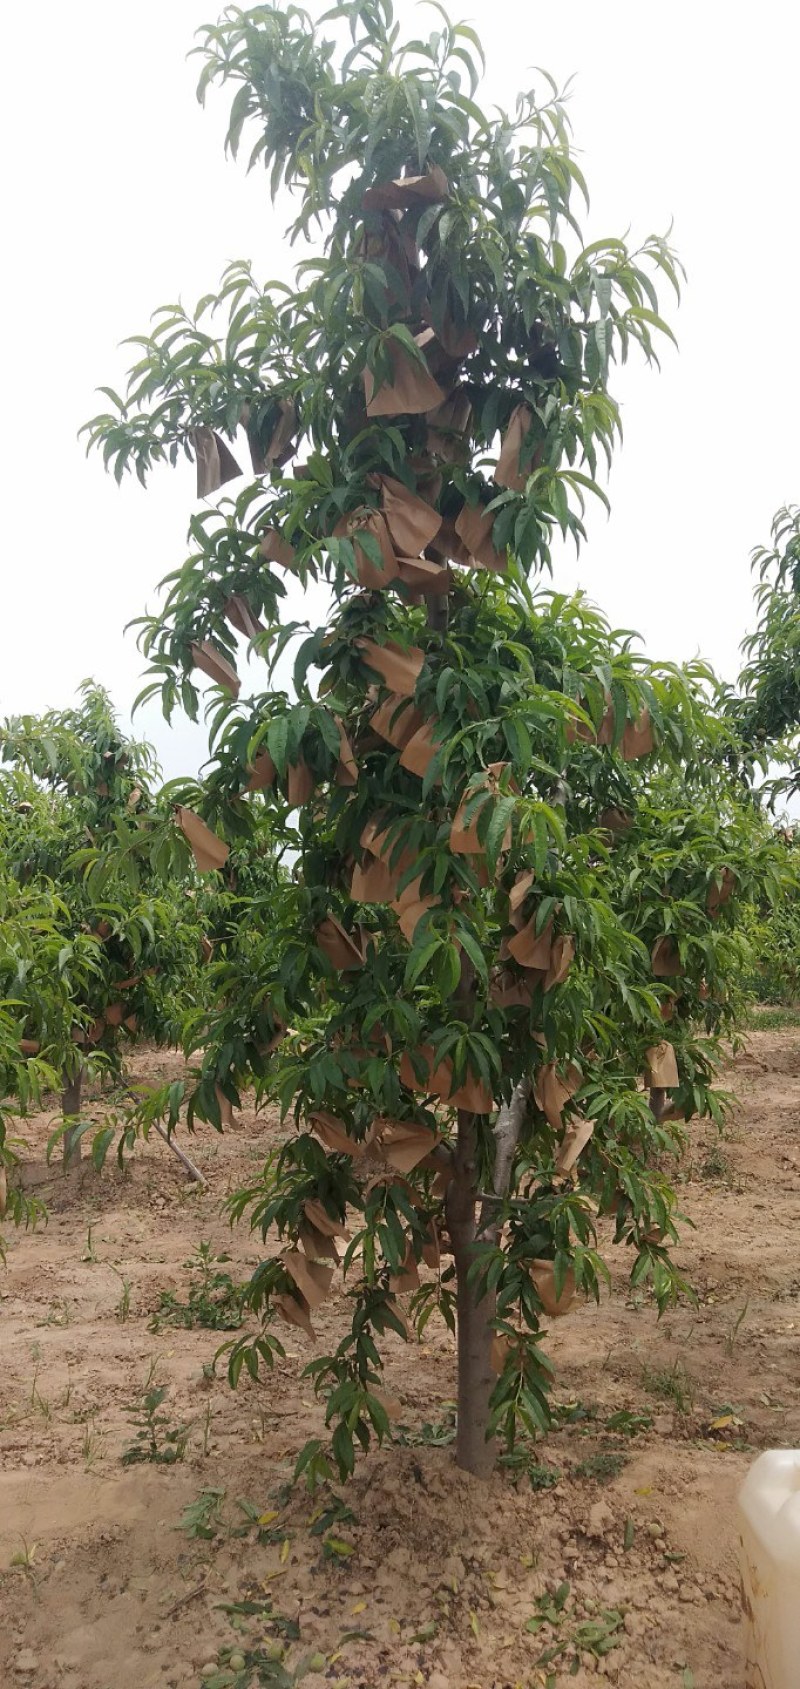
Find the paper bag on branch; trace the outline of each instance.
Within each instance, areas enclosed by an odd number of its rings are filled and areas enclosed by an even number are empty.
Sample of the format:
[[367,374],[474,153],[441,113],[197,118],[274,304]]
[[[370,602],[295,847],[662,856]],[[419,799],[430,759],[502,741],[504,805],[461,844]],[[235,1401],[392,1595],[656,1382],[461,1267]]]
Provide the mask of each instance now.
[[582,1151],[590,1140],[594,1132],[594,1122],[575,1118],[567,1125],[555,1158],[555,1172],[560,1175],[566,1175],[575,1167]]
[[471,561],[496,572],[505,572],[507,568],[507,552],[498,550],[494,545],[492,535],[497,511],[488,512],[481,506],[470,506],[465,504],[454,525],[456,534],[463,542]]
[[453,1081],[452,1063],[447,1059],[434,1068],[433,1063],[434,1057],[432,1047],[427,1044],[414,1053],[418,1057],[422,1057],[426,1064],[423,1079],[418,1079],[409,1054],[405,1052],[401,1058],[399,1074],[402,1083],[412,1090],[436,1095],[451,1106],[471,1112],[484,1114],[492,1112],[494,1105],[488,1086],[481,1080],[471,1077],[457,1090],[452,1091]]
[[279,530],[269,526],[262,534],[259,547],[261,554],[266,561],[274,563],[286,569],[291,569],[296,561],[296,550],[289,542],[285,540]]
[[516,876],[514,883],[509,892],[509,909],[512,922],[518,929],[524,924],[521,915],[521,909],[524,902],[532,888],[535,880],[535,876],[533,870],[524,870]]
[[404,748],[399,759],[401,766],[422,778],[442,745],[435,737],[440,724],[439,718],[433,718],[422,725],[413,735]]
[[568,1313],[574,1302],[576,1294],[575,1272],[570,1266],[567,1270],[560,1295],[556,1292],[554,1262],[541,1258],[532,1262],[530,1272],[535,1288],[545,1312],[551,1317],[562,1317]]
[[418,593],[431,596],[444,596],[449,592],[452,585],[453,578],[448,567],[422,558],[402,558],[398,559],[398,579],[405,586]]
[[263,444],[253,428],[248,426],[247,430],[252,466],[255,473],[260,474],[273,467],[281,467],[291,458],[297,426],[297,409],[292,399],[282,398],[277,403],[278,418],[268,440]]
[[340,1238],[348,1242],[350,1234],[342,1223],[330,1216],[327,1210],[319,1199],[311,1198],[305,1201],[303,1205],[304,1216],[315,1228],[319,1232],[328,1237]]
[[414,942],[417,927],[420,921],[430,908],[440,905],[441,899],[430,895],[402,903],[394,902],[390,905],[398,917],[398,924],[407,943],[412,946]]
[[422,1258],[426,1265],[434,1271],[438,1271],[440,1266],[442,1249],[438,1231],[434,1219],[429,1219],[427,1227],[426,1241],[422,1245]]
[[257,752],[249,769],[249,778],[247,784],[244,788],[246,792],[253,792],[269,788],[274,784],[277,774],[275,763],[267,750],[263,748]]
[[360,845],[389,867],[391,871],[399,877],[416,859],[415,853],[407,847],[399,847],[396,831],[387,827],[381,828],[375,820],[370,820],[365,825],[360,836]]
[[515,975],[509,970],[501,970],[490,983],[489,1000],[500,1007],[520,1007],[529,1008],[532,1004],[534,991],[537,985],[544,977],[543,970],[529,970],[527,976],[521,978]]
[[236,592],[228,598],[224,607],[224,614],[229,622],[248,639],[252,639],[264,630],[264,625],[259,618],[253,611],[246,597]]
[[[448,311],[444,316],[436,330],[431,329],[443,357],[439,357],[429,341],[424,345],[431,367],[437,376],[444,376],[446,368],[444,359],[458,364],[476,352],[479,344],[476,333],[470,324],[459,324]],[[424,305],[422,315],[426,314]]]
[[407,697],[412,697],[424,663],[424,652],[415,646],[404,648],[391,641],[381,645],[366,639],[359,639],[356,643],[363,653],[364,661],[381,676],[388,688]]
[[333,1276],[333,1269],[311,1261],[301,1251],[293,1250],[280,1257],[282,1264],[313,1312],[325,1299],[329,1293]]
[[381,507],[393,544],[399,553],[412,557],[418,556],[434,539],[442,524],[442,517],[434,508],[412,491],[402,482],[390,476],[382,475],[375,477],[381,489]]
[[238,697],[240,690],[240,682],[235,669],[226,657],[211,641],[206,640],[201,642],[191,642],[191,652],[193,665],[208,675],[212,680],[230,693],[234,698]]
[[229,855],[229,848],[202,820],[196,813],[182,806],[177,806],[175,813],[177,823],[190,845],[198,869],[202,872],[223,868]]
[[328,1260],[338,1265],[340,1259],[334,1238],[330,1235],[321,1231],[309,1219],[304,1219],[300,1224],[298,1231],[298,1241],[305,1255],[312,1260]]
[[291,1295],[287,1293],[275,1296],[272,1304],[280,1315],[286,1322],[303,1330],[312,1340],[316,1340],[316,1333],[311,1322],[309,1305],[304,1297],[299,1294]]
[[524,968],[547,971],[551,969],[553,948],[552,932],[554,927],[552,917],[546,922],[540,933],[536,933],[536,920],[533,916],[507,944],[508,954]]
[[426,438],[428,449],[444,462],[451,463],[466,462],[469,456],[469,443],[467,437],[473,408],[467,390],[458,386],[440,406],[426,414]]
[[424,719],[407,698],[399,693],[391,693],[369,718],[369,724],[372,730],[389,743],[399,749],[404,749],[408,742],[424,723]]
[[655,743],[649,709],[645,706],[641,711],[636,721],[627,724],[623,733],[620,747],[623,760],[633,760],[651,753],[654,749]]
[[497,484],[517,492],[523,492],[532,468],[520,469],[520,454],[528,437],[533,417],[530,407],[525,404],[518,404],[511,414],[506,432],[503,438],[500,453],[493,477]]
[[336,722],[339,733],[340,743],[339,759],[337,765],[335,776],[335,783],[341,786],[352,787],[357,784],[358,776],[358,769],[351,744],[342,721],[337,717]]
[[232,1103],[219,1084],[215,1082],[215,1093],[219,1109],[221,1124],[223,1128],[232,1128],[235,1123]]
[[107,1026],[118,1026],[122,1024],[125,1012],[123,1003],[110,1003],[105,1008],[103,1012],[103,1018]]
[[[398,575],[398,565],[388,525],[380,510],[365,507],[335,524],[334,533],[335,537],[349,537],[353,544],[356,573],[359,583],[368,590],[382,590]],[[361,534],[372,536],[380,550],[380,563],[375,561],[359,541]]]
[[312,771],[302,758],[287,767],[287,800],[291,808],[299,807],[308,801],[313,794],[315,787],[315,779]]
[[354,867],[350,889],[350,896],[352,901],[377,904],[390,902],[396,896],[398,876],[383,861],[371,857],[363,867],[357,863]]
[[553,943],[550,963],[546,975],[543,988],[545,992],[562,983],[566,978],[575,954],[575,941],[571,935],[561,934]]
[[190,433],[196,456],[197,497],[204,498],[217,491],[224,484],[243,473],[223,438],[208,426],[200,425]]
[[612,806],[604,810],[598,818],[598,828],[611,834],[613,838],[625,836],[633,824],[634,816],[616,807]]
[[436,539],[428,549],[429,553],[435,560],[450,561],[466,566],[471,566],[474,561],[468,548],[457,532],[455,523],[450,517],[444,517]]
[[668,1041],[663,1040],[658,1044],[649,1048],[645,1052],[647,1082],[651,1088],[676,1088],[680,1083],[674,1046]]
[[411,1292],[419,1288],[420,1282],[419,1272],[413,1251],[410,1244],[403,1265],[398,1273],[389,1275],[389,1288],[394,1295],[403,1294]]
[[384,183],[376,184],[365,192],[362,203],[365,210],[379,211],[409,208],[442,202],[448,198],[450,190],[446,176],[440,166],[434,165],[421,175],[405,176]]
[[553,1131],[560,1132],[562,1125],[562,1112],[565,1105],[578,1089],[582,1081],[582,1077],[577,1068],[570,1064],[563,1077],[558,1074],[555,1062],[549,1062],[539,1069],[534,1084],[534,1100],[545,1116]]
[[387,346],[392,372],[391,380],[376,389],[373,371],[364,369],[364,386],[367,415],[371,417],[424,413],[439,406],[444,400],[446,395],[431,373],[423,357],[421,361],[410,353],[400,342],[394,339]]
[[386,1124],[381,1137],[382,1150],[391,1166],[404,1174],[411,1172],[432,1150],[439,1139],[433,1131],[417,1123],[390,1120]]
[[355,1157],[362,1155],[366,1147],[365,1141],[353,1138],[348,1132],[345,1123],[327,1110],[319,1110],[309,1116],[309,1124],[326,1149],[333,1153],[340,1153]]
[[[484,805],[477,806],[470,821],[465,820],[466,811],[484,785],[489,794],[488,802],[498,795],[500,777],[507,764],[499,762],[488,765],[481,787],[475,787],[462,798],[452,822],[450,836],[450,850],[457,854],[482,855],[485,849],[479,838],[478,825]],[[512,823],[508,822],[500,849],[504,851],[510,850],[512,839]],[[516,784],[511,782],[510,792],[517,792]]]
[[714,878],[709,887],[706,906],[708,914],[713,917],[718,913],[720,907],[728,902],[733,892],[736,881],[735,875],[730,868],[726,867],[722,870],[720,885]]
[[663,935],[654,944],[651,951],[651,963],[653,972],[656,977],[674,977],[683,972],[677,944],[671,935]]
[[366,959],[365,941],[362,928],[357,928],[352,934],[347,932],[334,916],[328,915],[315,931],[315,939],[317,944],[338,971],[348,971],[362,967]]
[[507,1336],[502,1333],[495,1333],[492,1338],[490,1352],[490,1362],[492,1370],[497,1376],[502,1375],[509,1355],[511,1351],[511,1345]]

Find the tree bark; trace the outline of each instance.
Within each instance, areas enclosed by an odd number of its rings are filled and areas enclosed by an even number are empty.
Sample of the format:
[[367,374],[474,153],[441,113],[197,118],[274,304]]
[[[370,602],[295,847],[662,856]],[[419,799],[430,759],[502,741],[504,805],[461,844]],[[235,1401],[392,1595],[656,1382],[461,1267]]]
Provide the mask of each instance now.
[[662,1087],[651,1087],[649,1093],[649,1100],[650,1108],[657,1122],[661,1122],[669,1105],[668,1091]]
[[[80,1112],[82,1087],[84,1071],[81,1065],[73,1076],[63,1075],[62,1114],[65,1119],[78,1116]],[[66,1172],[80,1163],[82,1142],[76,1126],[67,1128],[63,1138],[63,1167]]]
[[495,1382],[491,1361],[495,1298],[493,1293],[480,1297],[478,1287],[467,1279],[477,1240],[476,1214],[477,1182],[477,1136],[474,1115],[460,1109],[453,1177],[448,1185],[446,1206],[447,1222],[453,1248],[457,1288],[457,1357],[458,1361],[456,1462],[459,1466],[480,1478],[487,1479],[493,1471],[496,1457],[495,1440],[487,1437],[489,1418],[489,1401]]

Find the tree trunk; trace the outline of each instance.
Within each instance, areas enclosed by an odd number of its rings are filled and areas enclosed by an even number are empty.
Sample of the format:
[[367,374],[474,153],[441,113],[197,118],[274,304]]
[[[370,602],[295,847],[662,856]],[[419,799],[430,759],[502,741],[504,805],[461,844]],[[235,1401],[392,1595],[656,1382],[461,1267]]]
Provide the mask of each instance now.
[[[78,1116],[80,1112],[82,1086],[84,1071],[80,1066],[74,1076],[63,1075],[62,1114],[65,1119]],[[67,1128],[63,1138],[63,1167],[66,1172],[79,1164],[81,1159],[81,1141],[77,1126]]]
[[478,1287],[467,1280],[477,1238],[476,1215],[477,1181],[475,1116],[459,1110],[457,1142],[453,1177],[448,1186],[446,1209],[448,1226],[453,1248],[457,1285],[458,1416],[457,1421],[456,1460],[459,1466],[480,1478],[488,1478],[493,1471],[496,1455],[494,1439],[487,1439],[489,1401],[495,1382],[491,1361],[495,1295],[479,1296]]
[[649,1102],[651,1111],[656,1121],[660,1124],[669,1105],[668,1091],[662,1087],[651,1087],[649,1091]]

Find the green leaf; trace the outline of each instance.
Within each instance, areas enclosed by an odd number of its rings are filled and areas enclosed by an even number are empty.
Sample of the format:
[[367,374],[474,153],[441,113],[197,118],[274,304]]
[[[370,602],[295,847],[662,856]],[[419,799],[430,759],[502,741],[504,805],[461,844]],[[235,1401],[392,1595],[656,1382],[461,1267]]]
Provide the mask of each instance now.
[[289,721],[287,716],[278,716],[270,723],[266,738],[267,748],[279,774],[284,776],[287,766],[287,751],[289,735]]

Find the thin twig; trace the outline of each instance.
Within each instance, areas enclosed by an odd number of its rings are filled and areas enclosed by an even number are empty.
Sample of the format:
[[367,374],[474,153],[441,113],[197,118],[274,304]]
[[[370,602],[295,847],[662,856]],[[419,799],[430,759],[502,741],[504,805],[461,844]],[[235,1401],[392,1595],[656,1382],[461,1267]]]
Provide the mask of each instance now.
[[[196,1182],[207,1187],[208,1181],[196,1165],[176,1143],[159,1122],[153,1121],[153,1127],[157,1133],[181,1162],[192,1179]],[[137,1102],[140,1100],[137,1093],[127,1086],[123,1088],[127,1095]]]
[[204,1593],[208,1587],[208,1580],[205,1581],[178,1599],[167,1611],[163,1616],[163,1619],[168,1620],[184,1607]]
[[178,1158],[193,1180],[205,1186],[207,1185],[207,1181],[202,1173],[181,1148],[177,1145],[159,1122],[153,1121],[153,1127],[157,1133]]

